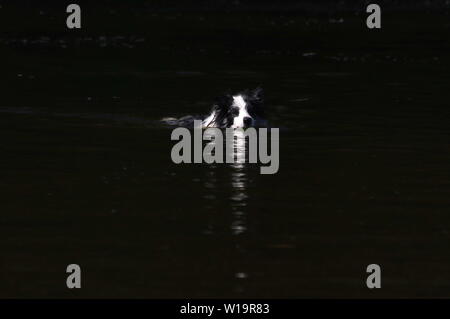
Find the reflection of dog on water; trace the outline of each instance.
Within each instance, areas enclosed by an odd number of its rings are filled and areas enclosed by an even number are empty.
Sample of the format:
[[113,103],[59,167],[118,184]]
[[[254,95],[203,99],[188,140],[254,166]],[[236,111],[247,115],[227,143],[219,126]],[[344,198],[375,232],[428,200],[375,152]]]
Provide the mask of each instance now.
[[[270,135],[267,128],[261,128],[257,129],[253,127],[245,129],[240,129],[227,128],[224,130],[217,128],[212,128],[202,129],[200,120],[194,120],[193,144],[190,130],[184,127],[179,127],[173,130],[170,139],[179,141],[172,147],[171,156],[173,162],[177,164],[182,163],[245,163],[247,153],[249,163],[258,163],[258,154],[260,164],[269,164],[269,166],[262,166],[260,169],[261,174],[275,174],[279,168],[279,132],[278,128],[270,128]],[[203,148],[203,141],[207,141],[206,145]],[[270,140],[270,155],[268,145]]]

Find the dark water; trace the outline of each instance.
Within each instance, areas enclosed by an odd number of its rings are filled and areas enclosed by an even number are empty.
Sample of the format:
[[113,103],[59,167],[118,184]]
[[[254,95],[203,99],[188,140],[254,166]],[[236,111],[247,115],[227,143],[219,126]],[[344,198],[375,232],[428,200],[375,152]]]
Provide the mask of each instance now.
[[[359,29],[359,18],[350,17],[340,24],[321,17],[308,29],[305,19],[295,15],[285,29],[264,28],[266,20],[286,21],[269,15],[241,24],[251,30],[238,33],[231,17],[221,17],[227,23],[212,41],[208,29],[189,27],[198,33],[191,37],[192,48],[185,46],[182,27],[167,30],[170,45],[160,39],[156,50],[150,48],[151,35],[138,33],[115,40],[112,35],[76,43],[68,38],[66,50],[58,40],[65,36],[43,34],[3,36],[3,58],[9,60],[1,74],[3,99],[0,103],[1,153],[1,239],[2,264],[0,297],[109,297],[142,298],[190,297],[449,297],[450,190],[449,101],[448,19],[444,16],[428,17],[424,33],[408,21],[388,17],[385,29],[373,36]],[[257,164],[172,164],[170,130],[157,122],[161,117],[203,113],[208,110],[213,97],[229,89],[239,89],[260,85],[264,86],[271,125],[283,128],[280,134],[280,169],[276,175],[261,175]],[[67,265],[73,262],[82,266],[82,289],[70,292],[65,285]],[[366,288],[366,265],[374,263],[382,266],[382,289],[373,292]],[[142,36],[149,46],[138,47]]]

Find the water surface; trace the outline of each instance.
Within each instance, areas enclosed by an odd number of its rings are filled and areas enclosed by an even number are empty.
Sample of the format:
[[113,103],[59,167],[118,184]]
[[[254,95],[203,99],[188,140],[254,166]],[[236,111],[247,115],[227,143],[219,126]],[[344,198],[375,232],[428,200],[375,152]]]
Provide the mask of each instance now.
[[[0,102],[2,207],[1,211],[2,297],[116,297],[127,298],[202,297],[448,297],[450,286],[448,245],[450,228],[448,215],[450,184],[448,40],[442,40],[441,34],[449,31],[444,19],[433,19],[428,37],[416,33],[416,26],[392,18],[385,21],[396,32],[378,34],[371,38],[357,27],[359,18],[349,17],[337,24],[341,17],[309,19],[294,15],[287,26],[285,16],[255,14],[237,26],[233,15],[217,16],[225,23],[219,28],[211,17],[197,21],[197,15],[179,14],[173,20],[162,14],[149,19],[153,24],[166,20],[167,37],[152,38],[151,29],[131,29],[123,38],[77,35],[79,42],[50,33],[4,35],[2,55],[10,61],[0,76],[4,92]],[[171,130],[157,122],[162,117],[206,113],[215,95],[258,85],[264,86],[269,120],[274,127],[280,127],[280,170],[275,175],[261,175],[257,164],[175,164],[170,160]],[[65,286],[65,267],[72,262],[82,266],[83,289],[70,292]],[[382,265],[382,290],[370,291],[365,287],[366,266],[372,263]],[[192,21],[187,30],[171,20]],[[214,38],[202,23],[216,26]],[[189,30],[198,32],[188,40],[184,36]]]

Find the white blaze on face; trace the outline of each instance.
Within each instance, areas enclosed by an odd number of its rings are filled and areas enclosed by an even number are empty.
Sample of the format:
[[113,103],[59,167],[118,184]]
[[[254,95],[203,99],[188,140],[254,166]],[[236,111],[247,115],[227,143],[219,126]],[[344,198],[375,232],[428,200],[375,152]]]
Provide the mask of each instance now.
[[232,128],[243,128],[244,126],[244,118],[248,117],[252,117],[248,114],[246,107],[246,103],[241,95],[237,95],[239,96],[233,96],[233,107],[238,107],[239,111],[239,112],[238,116],[234,117]]

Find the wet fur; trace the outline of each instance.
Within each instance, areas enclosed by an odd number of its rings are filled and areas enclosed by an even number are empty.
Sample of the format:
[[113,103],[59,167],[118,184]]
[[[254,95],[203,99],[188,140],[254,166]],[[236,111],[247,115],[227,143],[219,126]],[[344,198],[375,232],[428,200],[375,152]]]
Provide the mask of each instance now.
[[[247,90],[234,94],[224,94],[216,99],[208,116],[204,117],[194,116],[186,116],[178,119],[172,118],[166,118],[162,120],[165,124],[188,127],[193,127],[193,120],[202,120],[202,128],[215,127],[220,128],[252,126],[253,127],[263,127],[267,125],[267,121],[265,119],[263,90],[260,87],[253,90]],[[236,118],[241,117],[243,113],[247,119],[244,119],[249,125],[236,124]],[[240,108],[236,103],[241,103]],[[244,102],[245,106],[241,104]],[[247,117],[251,118],[250,121]]]

